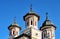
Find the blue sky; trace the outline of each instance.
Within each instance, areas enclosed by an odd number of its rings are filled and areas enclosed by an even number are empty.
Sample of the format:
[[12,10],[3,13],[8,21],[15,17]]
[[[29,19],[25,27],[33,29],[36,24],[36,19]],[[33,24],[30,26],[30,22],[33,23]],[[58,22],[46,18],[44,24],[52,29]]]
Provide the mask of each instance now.
[[48,16],[49,18],[56,27],[57,27],[56,32],[56,39],[59,39],[60,38],[59,34],[60,36],[60,20],[59,22],[60,18],[60,0],[0,0],[0,39],[8,39],[9,37],[9,33],[8,26],[13,23],[14,19],[15,15],[16,16],[16,20],[18,24],[19,24],[22,29],[21,32],[23,31],[23,27],[25,30],[26,26],[25,28],[25,23],[23,19],[23,17],[28,11],[29,13],[30,8],[30,4],[32,4],[33,11],[37,13],[35,14],[38,14],[40,17],[39,24],[38,22],[38,27],[40,27],[44,21],[46,17],[45,13],[48,12]]

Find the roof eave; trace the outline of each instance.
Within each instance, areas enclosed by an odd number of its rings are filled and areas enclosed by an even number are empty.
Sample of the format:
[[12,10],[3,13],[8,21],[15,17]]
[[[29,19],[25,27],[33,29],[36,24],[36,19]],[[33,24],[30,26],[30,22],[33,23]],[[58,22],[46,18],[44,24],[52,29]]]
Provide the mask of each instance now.
[[29,15],[34,15],[38,17],[38,21],[40,18],[40,16],[34,13],[28,13],[24,16],[23,17],[23,18],[25,22],[25,17]]

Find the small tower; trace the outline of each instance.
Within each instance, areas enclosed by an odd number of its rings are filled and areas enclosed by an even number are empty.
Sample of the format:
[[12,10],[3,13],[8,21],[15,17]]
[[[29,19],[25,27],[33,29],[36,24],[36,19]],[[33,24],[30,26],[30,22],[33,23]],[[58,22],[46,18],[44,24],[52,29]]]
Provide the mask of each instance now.
[[42,25],[40,29],[42,32],[42,39],[55,39],[55,32],[56,28],[55,25],[51,24],[53,23],[48,19],[48,13],[46,13],[46,19]]
[[9,39],[12,39],[20,35],[21,26],[20,28],[19,26],[16,22],[16,16],[14,19],[14,23],[9,26],[8,28],[10,32],[10,36]]
[[38,29],[38,21],[40,17],[32,10],[32,4],[30,7],[30,12],[29,12],[23,17],[25,22],[26,22],[26,27],[31,28],[29,27],[33,27],[37,29]]

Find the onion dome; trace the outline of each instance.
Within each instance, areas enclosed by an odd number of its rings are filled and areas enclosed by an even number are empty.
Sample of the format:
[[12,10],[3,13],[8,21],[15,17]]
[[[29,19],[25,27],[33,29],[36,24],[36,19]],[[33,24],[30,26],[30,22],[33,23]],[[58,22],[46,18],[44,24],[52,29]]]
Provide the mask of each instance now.
[[27,16],[34,15],[39,18],[38,19],[39,21],[40,17],[40,16],[35,13],[32,9],[32,4],[30,7],[30,12],[29,12],[23,17],[24,21],[27,19],[25,19]]
[[44,27],[48,27],[52,26],[56,29],[55,25],[48,19],[48,13],[46,13],[46,19],[42,25],[40,29]]
[[14,27],[16,27],[20,29],[22,28],[20,27],[19,26],[16,22],[16,16],[14,19],[14,23],[11,24],[8,28],[9,30],[13,28]]

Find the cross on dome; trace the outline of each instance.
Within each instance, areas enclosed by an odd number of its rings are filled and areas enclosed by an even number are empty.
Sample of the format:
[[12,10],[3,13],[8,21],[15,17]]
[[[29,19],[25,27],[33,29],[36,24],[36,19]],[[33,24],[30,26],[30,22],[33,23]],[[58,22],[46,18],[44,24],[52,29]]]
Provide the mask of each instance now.
[[48,12],[46,12],[46,20],[48,20]]
[[32,3],[30,6],[30,11],[32,11]]
[[16,24],[16,17],[14,17],[14,24]]

